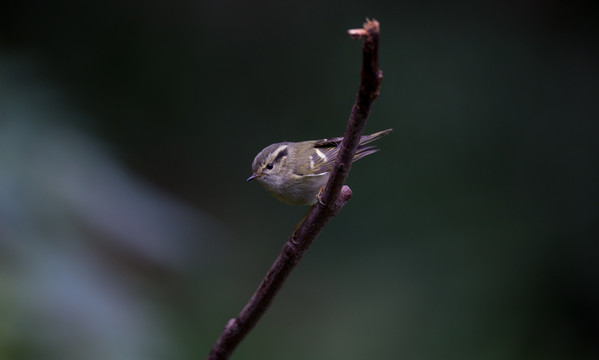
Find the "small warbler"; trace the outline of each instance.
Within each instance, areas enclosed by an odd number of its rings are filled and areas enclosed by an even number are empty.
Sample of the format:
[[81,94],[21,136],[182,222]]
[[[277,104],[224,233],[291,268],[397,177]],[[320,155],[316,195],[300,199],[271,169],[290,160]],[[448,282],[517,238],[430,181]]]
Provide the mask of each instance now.
[[[263,185],[267,192],[280,201],[293,205],[307,205],[314,204],[319,201],[318,196],[327,182],[338,154],[343,137],[297,142],[286,142],[276,143],[268,146],[258,153],[252,164],[252,175],[246,181],[257,180]],[[369,135],[362,136],[358,147],[355,153],[353,162],[379,150],[373,146],[365,146],[365,145],[382,137],[393,130],[388,129]]]

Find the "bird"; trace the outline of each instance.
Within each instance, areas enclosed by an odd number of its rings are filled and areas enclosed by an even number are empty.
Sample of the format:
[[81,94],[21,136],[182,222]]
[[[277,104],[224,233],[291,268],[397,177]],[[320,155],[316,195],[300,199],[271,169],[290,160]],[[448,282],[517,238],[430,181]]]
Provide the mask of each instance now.
[[[246,181],[256,180],[261,183],[267,192],[275,198],[290,205],[313,205],[320,200],[320,193],[326,184],[330,175],[340,149],[344,137],[338,137],[327,139],[313,140],[298,142],[282,142],[269,145],[259,152],[255,157],[252,164],[252,174]],[[368,144],[390,133],[393,129],[388,129],[368,135],[361,136],[359,144],[353,158],[353,162],[378,151],[379,149]]]

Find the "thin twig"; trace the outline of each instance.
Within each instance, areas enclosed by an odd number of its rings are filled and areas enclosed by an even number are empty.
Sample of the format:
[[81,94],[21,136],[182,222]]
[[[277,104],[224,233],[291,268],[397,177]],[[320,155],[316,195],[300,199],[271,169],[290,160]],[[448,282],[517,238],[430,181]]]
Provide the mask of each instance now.
[[347,126],[342,144],[327,185],[321,195],[322,202],[314,205],[305,219],[284,245],[281,252],[267,273],[259,286],[247,304],[236,318],[230,320],[216,342],[207,358],[209,360],[228,359],[236,347],[256,324],[269,307],[277,293],[292,270],[300,260],[326,224],[341,210],[351,197],[352,193],[349,187],[343,185],[350,170],[354,155],[368,118],[372,103],[378,95],[382,78],[382,73],[378,66],[379,23],[375,20],[367,20],[363,28],[348,30],[349,34],[354,38],[363,38],[363,59],[360,86]]

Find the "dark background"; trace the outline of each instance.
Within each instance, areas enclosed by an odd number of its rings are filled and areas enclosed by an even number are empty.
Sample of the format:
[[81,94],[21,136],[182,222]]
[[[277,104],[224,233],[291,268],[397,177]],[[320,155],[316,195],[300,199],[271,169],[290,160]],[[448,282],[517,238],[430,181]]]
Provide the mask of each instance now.
[[367,133],[393,127],[394,132],[377,143],[382,151],[354,165],[348,181],[355,196],[321,234],[260,323],[235,352],[235,359],[354,359],[377,358],[420,359],[596,359],[599,355],[599,267],[598,262],[599,174],[598,127],[599,64],[597,20],[585,2],[537,1],[442,2],[322,1],[186,1],[157,2],[131,1],[11,1],[0,10],[0,359],[203,359],[229,318],[236,315],[249,298],[306,208],[287,206],[269,197],[258,184],[246,182],[254,155],[267,144],[342,135],[359,82],[360,42],[351,40],[345,30],[361,26],[366,16],[380,20],[383,84],[366,129]]

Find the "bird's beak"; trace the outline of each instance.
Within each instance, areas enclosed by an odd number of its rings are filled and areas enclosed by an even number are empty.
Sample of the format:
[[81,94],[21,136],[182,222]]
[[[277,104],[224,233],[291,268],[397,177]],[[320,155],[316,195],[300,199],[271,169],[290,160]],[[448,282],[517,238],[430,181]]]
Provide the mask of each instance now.
[[250,181],[256,179],[254,178],[258,178],[258,175],[256,174],[251,174],[253,175],[249,177],[246,181]]

